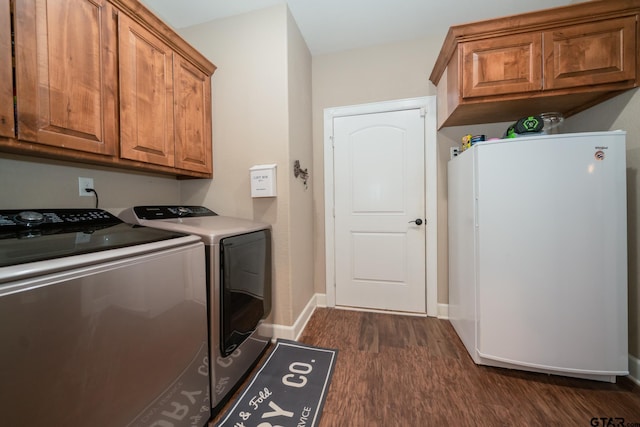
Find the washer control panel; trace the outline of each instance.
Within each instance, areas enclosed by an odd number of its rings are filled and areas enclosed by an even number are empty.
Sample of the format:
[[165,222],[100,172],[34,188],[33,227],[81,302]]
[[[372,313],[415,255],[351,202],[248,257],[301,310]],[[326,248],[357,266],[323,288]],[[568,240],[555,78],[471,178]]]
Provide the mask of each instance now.
[[0,210],[0,230],[7,231],[27,229],[36,227],[39,228],[55,227],[62,228],[71,226],[75,227],[83,225],[92,226],[92,225],[115,224],[121,223],[122,221],[108,212],[98,209],[45,209],[39,210]]

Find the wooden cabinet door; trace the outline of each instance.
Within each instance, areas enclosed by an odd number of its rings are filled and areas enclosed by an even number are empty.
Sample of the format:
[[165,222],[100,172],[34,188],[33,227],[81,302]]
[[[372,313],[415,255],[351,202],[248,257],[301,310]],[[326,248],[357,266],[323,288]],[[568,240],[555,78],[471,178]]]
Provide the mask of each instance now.
[[636,20],[634,16],[623,18],[596,22],[557,29],[544,33],[545,66],[545,89],[554,89],[610,83],[636,79]]
[[174,130],[173,87],[173,51],[162,41],[124,14],[119,15],[120,78],[121,157],[142,162],[174,167],[174,149],[175,145]]
[[0,136],[15,137],[15,132],[13,84],[12,55],[10,8],[9,0],[0,0]]
[[467,42],[462,44],[462,97],[466,98],[542,90],[542,38],[540,33],[528,33]]
[[176,139],[175,152],[175,167],[188,170],[210,173],[212,172],[211,101],[211,82],[210,77],[182,58],[177,56],[174,65],[175,135]]
[[113,155],[117,152],[117,76],[115,23],[112,6],[104,0],[16,0],[15,4],[15,34],[18,123],[18,139],[93,153]]

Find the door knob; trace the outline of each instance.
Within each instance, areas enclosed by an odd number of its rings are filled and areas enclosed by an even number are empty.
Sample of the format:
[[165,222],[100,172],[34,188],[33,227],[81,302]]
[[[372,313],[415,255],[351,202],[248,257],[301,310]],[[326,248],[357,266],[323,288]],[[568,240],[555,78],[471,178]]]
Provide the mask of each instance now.
[[423,222],[422,219],[419,218],[413,221],[409,221],[409,223],[414,223],[419,226],[420,224],[421,226]]

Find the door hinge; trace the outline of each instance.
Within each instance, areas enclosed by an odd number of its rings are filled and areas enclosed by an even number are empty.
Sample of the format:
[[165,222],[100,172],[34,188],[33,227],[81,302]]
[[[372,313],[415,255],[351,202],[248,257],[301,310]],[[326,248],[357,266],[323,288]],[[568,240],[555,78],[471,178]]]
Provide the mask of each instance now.
[[335,148],[335,140],[333,135],[329,136],[329,137],[331,141],[331,144],[332,148]]
[[421,117],[425,117],[427,114],[427,112],[426,107],[421,107],[420,110],[420,115]]

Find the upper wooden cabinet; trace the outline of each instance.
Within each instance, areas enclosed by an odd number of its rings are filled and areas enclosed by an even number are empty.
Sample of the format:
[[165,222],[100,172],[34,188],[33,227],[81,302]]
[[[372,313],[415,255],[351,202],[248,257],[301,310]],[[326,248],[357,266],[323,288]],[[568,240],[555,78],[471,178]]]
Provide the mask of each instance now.
[[178,56],[174,62],[174,86],[175,142],[175,165],[179,168],[203,172],[212,171],[211,85],[211,80],[206,74]]
[[11,137],[15,134],[14,96],[13,98],[12,44],[11,29],[12,31],[10,8],[9,0],[0,0],[0,136]]
[[542,90],[543,85],[542,76],[542,37],[538,34],[521,34],[517,35],[498,37],[492,39],[469,42],[462,45],[463,64],[462,69],[462,97],[466,98]]
[[[136,0],[0,0],[0,150],[10,152],[189,177],[207,178],[212,176],[211,141],[211,77],[216,67]],[[12,105],[16,91],[17,111]],[[14,56],[15,71],[10,67]]]
[[192,171],[207,173],[212,173],[211,124],[211,89],[210,76],[175,53],[168,45],[142,26],[125,16],[120,16],[119,27],[120,66],[121,156],[125,158]]
[[545,58],[544,65],[544,89],[556,89],[621,82],[632,82],[636,80],[637,43],[636,26],[637,17],[634,15],[618,19],[603,20],[585,24],[559,28],[547,31],[543,33]]
[[173,95],[173,51],[165,43],[141,26],[125,16],[120,16],[119,25],[120,69],[121,152],[121,157],[144,162],[173,167],[175,145]]
[[15,5],[15,32],[18,139],[32,142],[99,154],[112,155],[117,154],[118,129],[117,88],[116,35],[113,7],[104,0],[78,0],[52,1],[16,0]]
[[451,27],[429,79],[437,86],[438,100],[438,127],[517,120],[523,116],[545,112],[560,112],[567,116],[574,114],[637,85],[639,67],[637,18],[640,12],[640,0],[599,0],[553,9]]

